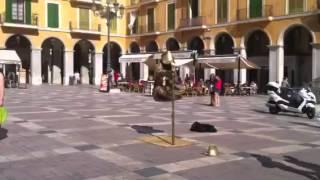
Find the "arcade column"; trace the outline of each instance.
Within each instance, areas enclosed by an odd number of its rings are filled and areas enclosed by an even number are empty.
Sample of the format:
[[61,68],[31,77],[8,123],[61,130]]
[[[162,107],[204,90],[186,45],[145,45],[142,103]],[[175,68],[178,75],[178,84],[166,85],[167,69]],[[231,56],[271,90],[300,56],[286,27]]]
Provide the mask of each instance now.
[[32,85],[40,85],[42,84],[41,69],[41,50],[40,48],[38,49],[32,49],[31,54],[31,81]]

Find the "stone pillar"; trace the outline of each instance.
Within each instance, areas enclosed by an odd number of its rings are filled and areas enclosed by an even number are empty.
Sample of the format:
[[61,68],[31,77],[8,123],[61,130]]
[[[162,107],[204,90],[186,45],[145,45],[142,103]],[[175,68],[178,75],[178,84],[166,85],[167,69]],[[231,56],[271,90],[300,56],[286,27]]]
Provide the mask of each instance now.
[[69,77],[74,75],[74,56],[73,51],[66,50],[65,52],[64,50],[64,71],[63,84],[65,85],[69,85]]
[[147,65],[143,63],[140,63],[140,80],[146,80],[144,81],[148,80],[149,73],[149,69]]
[[41,69],[41,49],[32,49],[31,56],[31,81],[32,85],[40,85],[42,84]]
[[216,69],[212,68],[206,68],[205,71],[205,77],[204,81],[207,80],[211,79],[210,78],[211,73],[212,74],[216,74]]
[[320,44],[312,44],[313,49],[312,50],[312,79],[314,80],[318,78],[320,78]]
[[93,69],[94,73],[94,84],[96,85],[100,85],[101,76],[103,71],[102,72],[103,66],[103,53],[101,52],[95,52],[95,57],[93,63],[94,61],[94,71]]
[[[240,69],[240,84],[246,83],[247,79],[247,70],[245,69]],[[240,54],[242,57],[247,58],[246,49],[241,47],[242,48],[235,48],[234,51],[235,54]],[[238,69],[234,69],[234,83],[237,84],[238,82]]]
[[127,68],[126,70],[127,67],[127,63],[120,63],[120,72],[123,76],[125,79],[126,77]]
[[269,46],[269,81],[276,81],[279,83],[281,83],[284,75],[284,51],[283,46]]

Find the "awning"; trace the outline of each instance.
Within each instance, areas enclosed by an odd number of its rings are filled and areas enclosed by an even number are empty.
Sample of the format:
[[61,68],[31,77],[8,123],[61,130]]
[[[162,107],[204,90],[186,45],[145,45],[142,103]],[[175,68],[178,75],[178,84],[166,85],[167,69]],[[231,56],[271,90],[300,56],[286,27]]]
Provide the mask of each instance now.
[[15,50],[0,50],[0,64],[21,64],[21,62],[20,58],[17,54]]
[[153,55],[151,54],[124,54],[126,55],[122,55],[119,59],[119,62],[122,63],[141,63],[146,61]]
[[194,60],[192,59],[174,59],[175,65],[176,66],[180,66],[185,65],[192,62]]
[[[198,59],[198,63],[201,63],[213,66],[217,68],[218,69],[235,69],[239,68],[244,69],[258,69],[259,67],[255,64],[253,63],[241,56],[233,55],[229,55],[231,56],[213,56],[199,57]],[[240,59],[240,63],[239,65],[239,61]],[[240,68],[239,66],[240,64]]]

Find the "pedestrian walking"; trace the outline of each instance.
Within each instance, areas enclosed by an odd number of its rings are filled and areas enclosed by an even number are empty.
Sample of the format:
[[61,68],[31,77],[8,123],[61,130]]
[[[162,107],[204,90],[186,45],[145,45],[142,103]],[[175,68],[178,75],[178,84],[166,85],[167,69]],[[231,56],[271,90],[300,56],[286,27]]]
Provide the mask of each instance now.
[[220,77],[219,76],[215,76],[215,87],[214,85],[215,89],[215,95],[214,93],[215,97],[215,106],[218,107],[220,106],[220,96],[222,88],[222,81]]
[[281,87],[288,88],[290,88],[290,85],[288,81],[288,77],[284,77],[282,83],[281,82]]
[[[4,80],[4,76],[2,72],[0,72],[0,107],[2,108],[4,105],[4,87],[5,85],[4,82],[5,84]],[[1,130],[1,125],[2,125],[0,122],[0,128]]]
[[215,74],[211,74],[210,77],[208,85],[209,85],[208,90],[209,88],[210,98],[210,106],[215,106],[216,103],[215,98],[215,87],[216,81]]

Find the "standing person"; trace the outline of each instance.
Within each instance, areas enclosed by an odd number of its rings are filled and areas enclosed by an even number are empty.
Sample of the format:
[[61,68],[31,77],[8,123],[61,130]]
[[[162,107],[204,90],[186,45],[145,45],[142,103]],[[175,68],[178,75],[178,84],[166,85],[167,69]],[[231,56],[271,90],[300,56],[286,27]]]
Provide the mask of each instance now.
[[220,95],[222,87],[222,81],[220,77],[219,76],[215,76],[215,94],[214,92],[215,98],[215,106],[218,107],[220,106]]
[[119,72],[115,70],[114,72],[114,76],[115,86],[118,87],[118,86]]
[[[4,76],[1,70],[0,75],[0,106],[1,108],[4,104]],[[0,125],[0,130],[1,128],[1,123]]]
[[208,83],[209,87],[208,90],[209,88],[210,98],[210,106],[215,106],[216,102],[215,97],[215,87],[216,81],[215,74],[211,74],[210,76],[209,85]]
[[290,85],[288,81],[288,77],[284,77],[282,83],[281,82],[281,87],[288,88],[290,88]]

